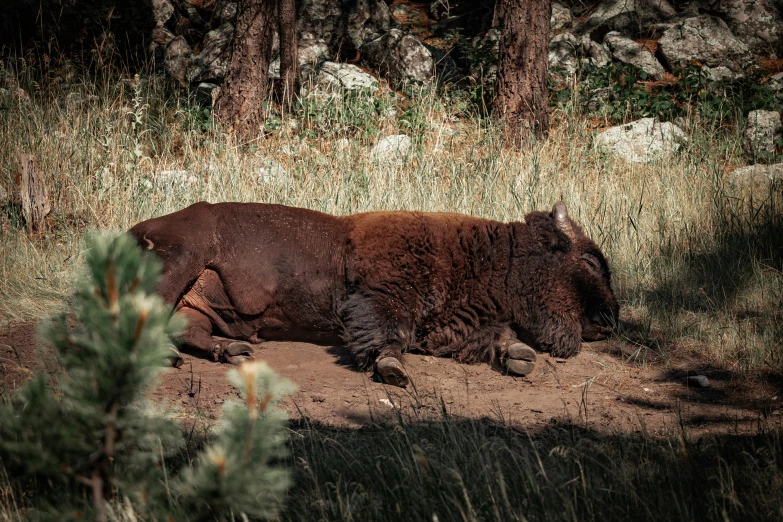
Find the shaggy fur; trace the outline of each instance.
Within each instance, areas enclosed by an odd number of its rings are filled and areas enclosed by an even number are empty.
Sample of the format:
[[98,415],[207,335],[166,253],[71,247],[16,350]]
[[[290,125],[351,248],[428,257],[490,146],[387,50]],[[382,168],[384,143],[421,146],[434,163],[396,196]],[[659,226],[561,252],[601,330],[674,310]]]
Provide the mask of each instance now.
[[414,351],[453,357],[465,362],[490,361],[504,356],[504,350],[519,339],[561,358],[577,354],[582,341],[604,337],[618,313],[607,264],[598,247],[566,216],[558,221],[556,211],[529,213],[523,222],[504,223],[452,213],[374,212],[338,217],[308,210],[267,204],[199,203],[172,214],[140,223],[130,230],[142,247],[155,252],[164,262],[164,273],[157,292],[191,320],[184,340],[187,345],[219,355],[212,335],[253,342],[268,340],[304,340],[327,343],[345,342],[361,368],[371,366],[381,354],[401,358],[403,352]]

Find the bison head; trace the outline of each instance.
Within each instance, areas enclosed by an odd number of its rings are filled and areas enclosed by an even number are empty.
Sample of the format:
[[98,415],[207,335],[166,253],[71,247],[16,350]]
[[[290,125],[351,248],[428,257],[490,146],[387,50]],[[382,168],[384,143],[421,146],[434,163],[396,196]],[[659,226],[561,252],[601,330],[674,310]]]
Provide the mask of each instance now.
[[525,223],[518,225],[514,248],[516,291],[521,299],[519,310],[519,326],[530,334],[540,349],[550,351],[554,356],[568,357],[579,352],[582,340],[595,341],[608,337],[618,317],[619,307],[611,286],[611,274],[605,258],[598,247],[568,215],[565,205],[558,201],[550,212],[533,212],[525,216]]

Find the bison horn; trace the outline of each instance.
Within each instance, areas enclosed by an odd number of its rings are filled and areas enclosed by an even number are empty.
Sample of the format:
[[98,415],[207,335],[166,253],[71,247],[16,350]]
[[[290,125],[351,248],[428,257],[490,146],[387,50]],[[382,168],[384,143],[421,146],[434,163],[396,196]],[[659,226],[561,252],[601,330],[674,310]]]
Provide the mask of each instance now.
[[559,230],[566,234],[569,238],[573,238],[574,234],[565,204],[561,201],[559,201],[553,206],[552,214],[556,225]]

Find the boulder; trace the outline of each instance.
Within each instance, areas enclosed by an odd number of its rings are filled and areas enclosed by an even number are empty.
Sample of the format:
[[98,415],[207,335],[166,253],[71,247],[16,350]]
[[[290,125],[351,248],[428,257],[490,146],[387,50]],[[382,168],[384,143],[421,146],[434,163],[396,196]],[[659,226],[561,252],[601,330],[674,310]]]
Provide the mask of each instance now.
[[643,118],[629,124],[613,127],[597,135],[595,139],[596,145],[604,148],[630,162],[639,163],[646,163],[665,156],[677,151],[686,139],[685,133],[677,126],[669,122],[660,122],[654,118]]
[[617,32],[610,32],[605,37],[604,41],[607,45],[613,57],[618,61],[636,66],[643,70],[651,77],[656,80],[661,79],[664,75],[665,71],[663,67],[653,55],[645,47],[631,39]]
[[217,3],[214,13],[214,17],[220,25],[221,24],[226,22],[235,23],[237,12],[237,2],[232,0],[224,0]]
[[491,28],[484,33],[475,37],[470,41],[478,59],[471,61],[469,73],[476,81],[494,82],[497,74],[497,59],[501,34],[499,28]]
[[225,22],[218,28],[207,33],[204,38],[201,52],[193,58],[187,74],[189,82],[200,82],[222,78],[226,75],[230,54],[230,46],[234,31],[233,25],[229,22]]
[[178,36],[167,45],[164,54],[164,68],[168,76],[176,80],[183,85],[187,85],[187,77],[190,66],[193,59],[193,52],[183,36]]
[[736,186],[757,186],[764,187],[770,183],[783,180],[783,163],[767,165],[757,164],[739,168],[730,173],[727,178],[728,182]]
[[153,17],[157,26],[163,26],[171,17],[174,14],[175,8],[169,0],[152,0],[152,5]]
[[588,35],[584,35],[582,38],[582,52],[590,64],[600,67],[607,65],[612,62],[612,56],[608,46],[604,44],[595,41]]
[[564,29],[571,28],[573,17],[570,9],[559,2],[553,1],[551,5],[550,32],[555,33]]
[[774,58],[783,58],[783,16],[779,7],[775,7],[773,0],[721,0],[717,6],[717,11],[737,38],[744,42],[753,53],[760,56]]
[[640,35],[648,25],[667,20],[677,15],[677,11],[668,0],[603,0],[594,7],[585,21],[577,26],[575,30],[578,34],[591,34],[595,40],[600,40],[607,32],[616,31],[635,36]]
[[781,127],[781,115],[778,111],[757,110],[753,110],[748,115],[747,127],[745,135],[745,150],[747,155],[752,158],[767,158],[776,154],[776,148],[775,139],[779,135]]
[[703,15],[683,20],[664,32],[658,43],[660,53],[670,66],[686,66],[695,61],[710,67],[724,66],[735,73],[741,73],[744,65],[748,64],[752,57],[747,46],[734,36],[724,21],[714,16]]
[[344,90],[378,89],[379,85],[377,79],[365,72],[357,66],[350,64],[330,62],[324,62],[320,68],[317,77],[317,86],[329,90],[333,89]]
[[300,33],[307,32],[325,41],[333,53],[342,50],[358,49],[366,42],[377,38],[388,31],[391,26],[392,17],[388,5],[382,0],[309,0],[303,2],[298,11],[298,28]]
[[568,32],[564,32],[557,35],[550,39],[548,57],[549,69],[561,69],[567,77],[574,75],[578,67],[578,60],[577,56],[581,46],[580,40],[572,33]]
[[379,141],[377,145],[370,151],[370,157],[373,161],[391,163],[403,161],[409,154],[411,146],[411,140],[407,135],[400,134],[388,136]]
[[388,77],[390,81],[398,83],[415,82],[423,83],[432,80],[435,67],[433,56],[429,49],[421,42],[413,36],[393,28],[381,37],[366,43],[361,48],[363,62],[373,69]]

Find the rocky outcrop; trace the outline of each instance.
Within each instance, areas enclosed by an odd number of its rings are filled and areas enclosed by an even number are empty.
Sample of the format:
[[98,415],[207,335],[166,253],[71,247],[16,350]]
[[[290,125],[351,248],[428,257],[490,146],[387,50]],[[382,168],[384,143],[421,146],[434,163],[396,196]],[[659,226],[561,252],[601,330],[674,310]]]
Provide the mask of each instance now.
[[604,41],[608,46],[613,58],[620,62],[633,65],[638,67],[644,71],[651,77],[656,80],[662,78],[665,72],[664,68],[652,54],[640,44],[618,32],[610,32],[605,37]]
[[669,122],[660,122],[654,118],[644,118],[628,124],[613,127],[597,135],[595,139],[596,145],[630,162],[639,163],[646,163],[671,154],[677,151],[686,139],[685,133],[677,126]]
[[635,37],[642,33],[648,25],[670,19],[677,15],[677,11],[668,0],[604,0],[596,5],[589,13],[587,19],[576,27],[575,31],[579,34],[590,34],[595,39],[600,41],[607,32],[616,31]]
[[381,36],[391,28],[391,13],[385,2],[381,0],[307,0],[302,3],[298,13],[298,28],[300,33],[307,32],[325,41],[332,52],[336,53],[339,49],[358,49],[365,43]]
[[771,0],[721,0],[717,7],[717,12],[724,19],[734,35],[746,44],[752,53],[761,56],[776,58],[783,58],[783,16],[779,8],[775,6]]
[[234,26],[229,22],[225,22],[221,26],[214,30],[208,32],[204,38],[202,48],[200,53],[194,57],[188,70],[187,76],[190,82],[200,82],[211,80],[219,79],[225,76],[230,55],[230,45],[234,32]]
[[711,67],[725,66],[735,73],[741,72],[744,66],[750,62],[752,56],[747,46],[733,34],[724,21],[714,16],[703,15],[690,18],[676,24],[664,32],[658,43],[661,54],[669,66],[686,66],[696,62]]
[[397,29],[392,29],[381,37],[366,43],[361,47],[362,57],[365,64],[384,75],[391,81],[396,83],[417,82],[423,83],[432,80],[435,67],[435,62],[432,54],[428,48],[416,38]]

